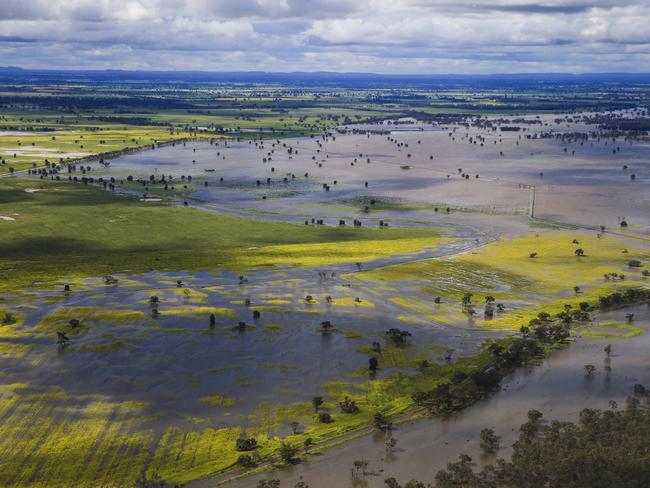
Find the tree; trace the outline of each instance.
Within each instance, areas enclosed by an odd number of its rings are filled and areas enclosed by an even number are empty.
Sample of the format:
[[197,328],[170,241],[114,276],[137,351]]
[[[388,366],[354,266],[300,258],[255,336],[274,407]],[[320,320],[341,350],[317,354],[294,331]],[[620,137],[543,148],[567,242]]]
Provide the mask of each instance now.
[[493,453],[499,449],[499,445],[500,439],[495,433],[493,429],[489,428],[484,428],[480,433],[480,437],[481,441],[480,446],[484,453]]
[[376,412],[373,417],[373,425],[376,429],[384,431],[390,430],[392,428],[392,424],[388,418],[380,412]]
[[388,488],[402,488],[400,484],[398,482],[394,477],[392,477],[384,479],[384,482],[387,487]]
[[397,346],[401,346],[407,344],[408,338],[412,336],[410,332],[396,328],[390,328],[386,333],[388,340]]
[[314,396],[312,399],[312,404],[315,412],[318,412],[319,408],[323,403],[323,397],[319,396]]
[[358,479],[365,477],[366,472],[369,462],[366,460],[355,460],[353,463],[353,478]]
[[446,470],[439,470],[435,477],[436,487],[443,488],[469,487],[474,486],[478,486],[478,478],[473,472],[471,466],[472,458],[465,454],[461,454],[457,462],[447,464]]
[[537,423],[543,416],[542,412],[539,411],[534,409],[532,409],[527,412],[527,416],[530,422],[532,422]]
[[635,487],[646,486],[646,480],[650,479],[650,468],[646,457],[650,444],[650,410],[642,408],[638,399],[629,398],[624,409],[601,410],[585,408],[580,414],[578,423],[555,421],[543,427],[537,426],[543,435],[529,435],[527,424],[522,425],[520,437],[513,445],[512,457],[508,460],[500,459],[493,465],[486,466],[479,472],[474,472],[471,467],[471,458],[462,454],[459,461],[448,465],[436,475],[436,488],[512,488],[527,487],[584,488]]
[[270,479],[268,480],[260,480],[258,483],[257,488],[280,488],[280,480],[278,479]]
[[369,358],[369,367],[370,371],[376,371],[378,368],[378,362],[377,358],[373,356],[374,357]]
[[404,488],[427,488],[427,486],[423,483],[419,481],[415,480],[409,480],[404,486]]

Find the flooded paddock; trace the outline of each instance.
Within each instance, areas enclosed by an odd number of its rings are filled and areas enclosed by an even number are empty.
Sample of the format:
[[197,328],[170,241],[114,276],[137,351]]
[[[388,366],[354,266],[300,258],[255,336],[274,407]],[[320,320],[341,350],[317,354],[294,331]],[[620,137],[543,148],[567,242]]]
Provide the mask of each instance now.
[[[234,273],[166,274],[155,273],[136,276],[117,276],[117,285],[107,286],[99,279],[72,284],[72,293],[61,292],[62,286],[30,292],[25,296],[5,296],[6,303],[24,315],[25,326],[19,329],[22,343],[33,347],[23,357],[0,359],[6,380],[26,382],[36,389],[58,387],[78,396],[91,392],[121,401],[133,400],[151,402],[156,412],[169,420],[183,416],[206,417],[212,427],[245,425],[261,404],[303,402],[327,389],[327,383],[337,381],[359,383],[369,378],[356,372],[367,367],[368,355],[358,349],[378,339],[391,327],[406,327],[397,317],[405,311],[388,299],[400,295],[400,290],[359,287],[343,273],[354,271],[354,266],[326,267],[327,278],[319,277],[318,270],[261,272],[248,274],[243,284]],[[427,327],[412,328],[415,342],[439,347],[422,350],[422,358],[441,363],[447,349],[458,355],[471,355],[485,338],[503,335],[460,324],[451,331],[446,325],[432,323]],[[67,330],[74,343],[62,349],[52,345],[55,330]],[[220,395],[229,401],[216,409],[204,398]],[[321,323],[326,320],[334,324],[332,332],[323,333]],[[69,329],[69,320],[80,320],[80,331]],[[393,373],[400,368],[381,371],[379,377]],[[457,244],[438,253],[459,249]],[[210,314],[215,314],[216,322],[210,326]],[[158,297],[155,308],[151,303],[151,296]]]
[[512,121],[486,117],[469,124],[430,125],[421,123],[393,126],[383,124],[342,127],[327,137],[268,140],[219,140],[179,144],[124,156],[110,161],[110,167],[92,173],[103,176],[166,179],[168,190],[158,184],[142,185],[142,192],[178,196],[217,210],[242,212],[257,216],[293,220],[325,219],[327,223],[356,219],[375,226],[380,219],[400,226],[434,222],[446,214],[446,210],[488,213],[533,215],[538,218],[571,224],[618,229],[624,219],[628,225],[625,231],[648,235],[650,209],[650,140],[608,136],[584,114],[585,120],[577,116],[523,116]]
[[[630,309],[604,313],[598,317],[598,322],[626,322],[625,315],[631,312],[635,314],[634,326],[643,329],[643,334],[633,338],[616,337],[596,338],[578,336],[572,345],[555,353],[540,365],[520,371],[504,379],[501,391],[475,405],[446,419],[437,418],[423,419],[393,427],[393,437],[398,441],[395,449],[387,453],[383,434],[376,433],[352,440],[335,449],[307,457],[304,462],[298,465],[230,482],[227,486],[254,488],[260,479],[279,478],[282,486],[292,486],[302,479],[312,488],[367,486],[373,488],[385,487],[384,478],[393,477],[403,483],[412,479],[432,483],[437,471],[445,467],[447,463],[456,461],[460,453],[469,454],[477,467],[494,462],[497,457],[507,457],[511,451],[510,446],[519,436],[519,426],[527,421],[526,414],[528,410],[535,409],[543,412],[545,421],[560,420],[577,421],[582,408],[609,409],[611,400],[617,402],[620,408],[624,408],[625,399],[632,394],[634,384],[650,384],[650,361],[646,352],[650,346],[650,307],[644,305]],[[481,454],[479,432],[485,428],[492,428],[501,437],[500,450],[494,455]],[[362,480],[351,478],[352,464],[354,460],[368,460],[368,473]],[[188,486],[205,488],[217,486],[217,480],[202,480]],[[597,369],[592,376],[586,378],[584,370],[586,364],[593,364]],[[609,359],[603,349],[609,343],[613,351]]]
[[[347,225],[439,228],[442,240],[421,249],[356,263],[284,264],[262,268],[242,262],[239,270],[215,268],[208,272],[118,274],[114,283],[100,277],[74,281],[70,292],[63,292],[64,283],[36,284],[20,293],[2,294],[3,304],[23,315],[23,321],[6,337],[22,349],[0,355],[3,383],[27,394],[22,400],[34,411],[56,399],[50,416],[107,403],[131,410],[117,434],[97,434],[108,443],[142,437],[138,469],[156,468],[173,479],[198,479],[235,465],[234,441],[241,432],[265,438],[270,446],[292,433],[291,422],[314,426],[313,396],[324,395],[331,411],[348,392],[367,402],[366,414],[386,400],[374,391],[402,374],[413,373],[423,360],[440,366],[474,354],[486,339],[502,337],[516,330],[545,304],[578,303],[582,294],[619,286],[603,280],[603,274],[624,269],[629,284],[646,286],[639,269],[629,269],[627,253],[647,257],[650,228],[650,141],[610,137],[575,114],[433,124],[422,123],[339,127],[328,136],[275,140],[222,140],[180,143],[89,164],[90,172],[72,171],[70,177],[114,178],[117,191],[223,213],[315,225]],[[577,341],[539,365],[510,375],[499,393],[448,419],[428,419],[396,426],[397,449],[387,455],[382,435],[364,436],[273,474],[290,487],[302,477],[313,487],[349,486],[352,460],[368,459],[370,472],[360,484],[380,488],[385,477],[432,479],[436,471],[464,451],[480,462],[478,434],[483,427],[493,428],[508,447],[529,409],[540,409],[547,418],[573,419],[584,406],[606,406],[609,400],[623,401],[635,382],[650,383],[647,357],[649,314],[646,306],[635,308],[634,339],[607,323],[624,323],[624,310],[597,315],[591,331],[576,329]],[[460,307],[461,296],[470,290],[481,300],[493,293],[506,309],[496,326],[483,316],[484,303],[476,304],[479,316],[469,316]],[[412,345],[401,350],[386,343],[389,328],[409,331]],[[380,370],[371,376],[367,368],[378,344],[383,348]],[[64,328],[75,340],[57,348],[53,335]],[[10,406],[17,432],[28,431],[27,420]],[[605,374],[603,346],[612,343],[611,373]],[[594,267],[573,253],[579,237]],[[232,482],[232,486],[253,487],[265,474]],[[553,223],[580,225],[581,229],[560,232]],[[195,482],[191,486],[214,487],[221,478]],[[596,364],[596,374],[585,379],[583,365]],[[365,425],[341,422],[341,434]],[[601,225],[620,235],[595,236]],[[74,423],[87,413],[64,417]]]

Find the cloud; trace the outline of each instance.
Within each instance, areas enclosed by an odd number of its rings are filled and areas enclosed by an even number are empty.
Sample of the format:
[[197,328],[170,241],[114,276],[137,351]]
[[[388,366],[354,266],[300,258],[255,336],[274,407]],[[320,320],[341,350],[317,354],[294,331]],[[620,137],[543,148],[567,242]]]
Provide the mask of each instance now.
[[40,68],[118,68],[293,71],[312,70],[435,73],[471,72],[590,71],[650,71],[650,3],[646,0],[453,0],[30,0],[3,0],[0,12],[0,64]]

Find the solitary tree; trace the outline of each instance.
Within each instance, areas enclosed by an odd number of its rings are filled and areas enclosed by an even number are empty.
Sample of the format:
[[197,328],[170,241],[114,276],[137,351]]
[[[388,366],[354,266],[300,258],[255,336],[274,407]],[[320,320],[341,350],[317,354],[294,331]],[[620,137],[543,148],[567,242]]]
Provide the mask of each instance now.
[[318,412],[319,408],[323,403],[323,397],[319,396],[314,396],[312,399],[312,403],[315,412]]
[[480,437],[481,441],[480,446],[484,453],[494,453],[499,448],[499,444],[500,438],[495,433],[493,429],[489,428],[484,428],[480,433]]

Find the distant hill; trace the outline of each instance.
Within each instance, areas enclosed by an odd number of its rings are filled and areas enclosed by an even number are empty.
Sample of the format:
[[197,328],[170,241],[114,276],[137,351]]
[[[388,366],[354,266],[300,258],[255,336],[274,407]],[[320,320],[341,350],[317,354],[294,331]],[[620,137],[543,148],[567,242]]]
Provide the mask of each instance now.
[[331,72],[265,72],[261,71],[239,72],[179,71],[76,70],[55,70],[27,69],[11,66],[0,68],[0,81],[18,80],[28,78],[33,82],[43,81],[47,82],[77,80],[102,82],[111,81],[127,82],[145,80],[164,83],[250,83],[310,85],[327,85],[348,87],[371,86],[382,87],[399,86],[430,86],[440,83],[491,87],[495,86],[543,84],[548,83],[558,84],[623,83],[650,83],[650,73],[591,73],[581,74],[559,73],[512,73],[477,75],[449,74],[387,74]]

